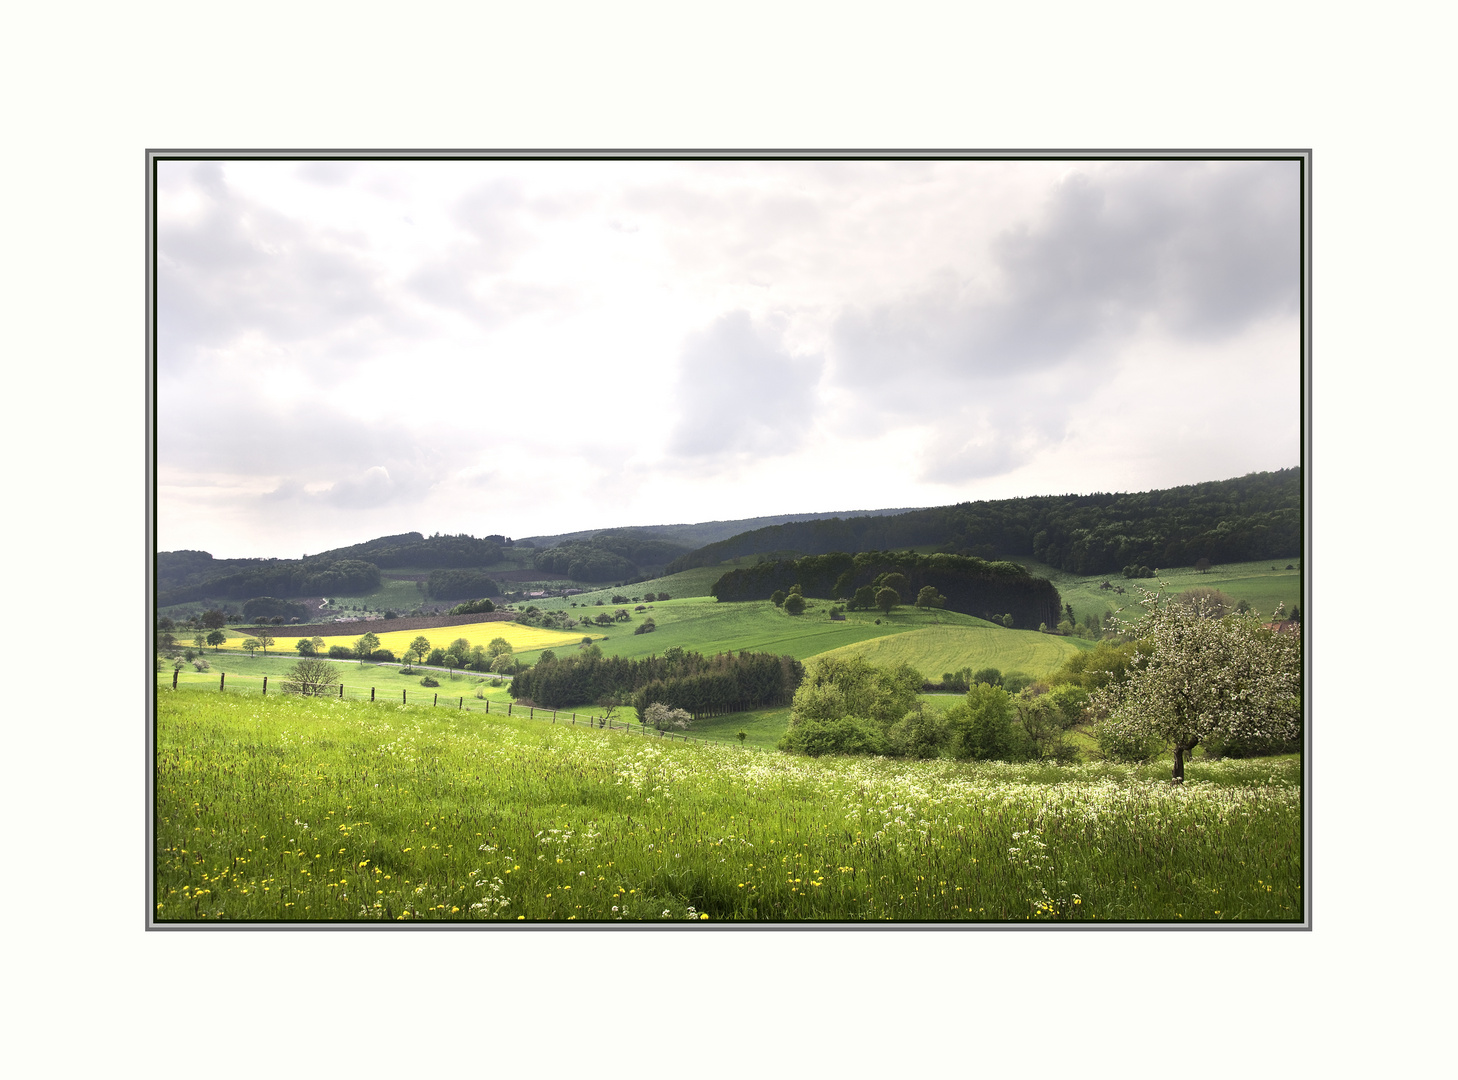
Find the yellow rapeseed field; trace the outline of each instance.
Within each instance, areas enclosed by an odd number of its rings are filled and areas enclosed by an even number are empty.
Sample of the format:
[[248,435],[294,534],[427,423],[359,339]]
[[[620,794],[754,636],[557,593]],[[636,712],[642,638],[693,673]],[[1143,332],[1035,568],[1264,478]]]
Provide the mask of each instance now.
[[[348,635],[322,636],[325,650],[334,645],[353,647],[364,633],[373,631],[380,639],[380,648],[387,649],[401,658],[417,636],[425,636],[433,647],[444,647],[458,638],[464,638],[473,646],[487,646],[494,638],[502,637],[511,645],[513,653],[577,644],[584,635],[524,626],[513,622],[490,621],[416,630],[384,631],[388,623],[383,621],[352,625]],[[275,640],[274,650],[284,652],[292,651],[300,635],[285,625],[271,630]],[[224,646],[230,648],[240,648],[245,635],[230,635]]]

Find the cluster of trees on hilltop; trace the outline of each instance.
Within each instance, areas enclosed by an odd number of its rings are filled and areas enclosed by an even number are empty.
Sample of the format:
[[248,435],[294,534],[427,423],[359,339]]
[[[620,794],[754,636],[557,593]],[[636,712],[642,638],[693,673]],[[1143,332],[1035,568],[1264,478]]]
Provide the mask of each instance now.
[[641,534],[631,530],[601,532],[588,539],[566,541],[556,546],[537,551],[533,557],[534,567],[549,573],[581,581],[600,581],[623,580],[659,570],[670,561],[687,553],[687,548],[683,545]]
[[437,569],[431,571],[424,588],[429,598],[441,600],[458,599],[468,600],[501,594],[501,590],[497,582],[482,571],[471,569]]
[[675,647],[658,656],[635,660],[622,657],[604,657],[595,644],[560,660],[548,651],[532,669],[517,674],[509,689],[514,698],[530,700],[540,707],[559,708],[606,701],[633,704],[642,718],[650,704],[659,703],[688,711],[694,718],[789,703],[803,676],[803,667],[795,658],[767,653],[722,653],[709,657]]
[[798,584],[804,594],[836,599],[853,597],[859,588],[877,585],[891,574],[900,573],[909,584],[908,594],[899,600],[912,603],[921,589],[929,585],[944,597],[946,609],[1000,621],[1010,613],[1015,627],[1035,630],[1040,624],[1057,625],[1062,603],[1057,589],[1046,579],[1034,577],[1021,565],[956,555],[875,551],[856,554],[836,553],[763,563],[727,572],[709,590],[720,601],[771,599],[774,593]]
[[467,534],[423,536],[419,531],[383,537],[297,559],[216,559],[206,551],[184,550],[158,553],[156,560],[158,601],[161,606],[213,597],[244,598],[266,594],[280,597],[364,593],[379,587],[381,567],[463,568],[487,566],[500,562],[511,539],[500,535],[477,538]]
[[937,544],[947,553],[984,557],[1028,556],[1073,574],[1119,573],[1124,566],[1186,566],[1203,557],[1215,563],[1286,557],[1302,549],[1301,470],[1293,468],[1226,480],[1139,493],[1048,496],[965,503],[889,516],[840,518],[780,525],[751,531],[705,547],[673,561],[666,569],[670,573],[745,556],[788,550],[806,554],[868,551]]
[[501,561],[504,547],[511,544],[510,539],[500,535],[478,538],[465,534],[424,536],[417,531],[374,539],[363,543],[322,553],[317,558],[367,560],[382,568],[414,567],[427,568],[461,568],[489,566]]
[[214,597],[238,599],[264,596],[287,597],[366,593],[378,588],[381,580],[379,568],[372,563],[349,559],[334,561],[313,558],[305,560],[263,560],[240,571],[194,584],[158,592],[158,606],[164,606]]

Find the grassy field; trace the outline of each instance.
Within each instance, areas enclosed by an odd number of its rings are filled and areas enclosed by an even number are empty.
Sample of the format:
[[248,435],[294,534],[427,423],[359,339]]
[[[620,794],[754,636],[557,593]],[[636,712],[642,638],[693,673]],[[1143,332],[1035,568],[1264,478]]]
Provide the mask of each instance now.
[[[1128,580],[1117,574],[1083,577],[1067,574],[1044,564],[1020,557],[1013,560],[1027,567],[1035,576],[1046,577],[1054,584],[1065,604],[1071,603],[1080,619],[1089,613],[1101,615],[1127,607],[1124,618],[1137,618],[1139,614],[1139,587],[1158,589],[1160,581],[1167,582],[1170,594],[1199,586],[1218,588],[1238,600],[1245,599],[1260,613],[1268,616],[1283,602],[1287,612],[1301,603],[1301,559],[1297,557],[1254,563],[1238,563],[1215,567],[1203,575],[1188,567],[1162,570],[1157,578]],[[1104,580],[1127,591],[1122,595],[1098,588]]]
[[733,921],[1282,921],[1302,918],[1300,762],[1290,759],[1191,765],[1183,788],[1167,784],[1167,765],[1046,767],[793,757],[713,744],[689,744],[445,710],[317,699],[247,697],[185,690],[158,692],[155,912],[158,921],[270,920]]
[[[828,619],[829,600],[809,600],[805,614],[792,617],[768,601],[721,603],[708,599],[689,599],[654,603],[647,612],[633,612],[633,622],[606,628],[607,638],[598,643],[605,654],[638,657],[661,653],[675,645],[709,655],[722,651],[766,651],[804,659],[845,645],[937,625],[991,626],[979,619],[953,612],[924,612],[907,606],[885,617],[877,613],[849,612],[843,622]],[[651,615],[658,629],[650,634],[634,634],[634,628]],[[536,654],[523,652],[524,659],[530,659]]]
[[719,566],[694,569],[643,582],[617,587],[591,588],[580,594],[567,598],[548,598],[528,601],[542,610],[570,609],[573,603],[579,606],[594,606],[598,600],[608,603],[613,595],[641,596],[650,591],[656,593],[667,592],[675,599],[709,596],[709,589],[730,567]]
[[1049,674],[1082,647],[1093,647],[1093,642],[1027,631],[1007,630],[983,623],[979,625],[950,625],[932,626],[840,647],[829,652],[830,656],[858,656],[879,667],[892,667],[905,662],[931,680],[969,666],[975,670],[991,666],[1003,672],[1019,671],[1037,677]]

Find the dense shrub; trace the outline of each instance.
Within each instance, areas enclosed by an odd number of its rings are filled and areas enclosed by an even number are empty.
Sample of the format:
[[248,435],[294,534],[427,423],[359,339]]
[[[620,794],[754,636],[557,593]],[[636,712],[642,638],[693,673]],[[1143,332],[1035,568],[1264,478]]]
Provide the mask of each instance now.
[[1027,759],[1030,755],[1026,746],[1015,734],[1009,695],[998,687],[979,682],[970,689],[964,699],[945,712],[945,718],[950,730],[951,751],[958,759],[1015,761]]
[[953,740],[953,728],[945,713],[935,708],[919,707],[909,712],[899,721],[891,726],[887,734],[889,752],[898,756],[927,759],[939,757],[950,753]]
[[496,611],[496,606],[491,599],[477,599],[457,605],[450,609],[449,614],[454,615],[484,613],[490,613]]
[[438,687],[440,684],[438,680],[428,675],[422,677],[420,680],[420,685],[427,687]]
[[777,745],[779,749],[815,757],[825,754],[885,754],[889,747],[888,740],[880,725],[871,719],[844,717],[832,720],[806,719],[792,726]]
[[332,659],[353,659],[355,656],[354,650],[349,647],[336,644],[330,646],[328,650],[328,656]]
[[1138,737],[1104,722],[1094,724],[1092,732],[1096,740],[1100,756],[1110,761],[1134,763],[1148,762],[1161,753],[1163,749],[1161,742],[1152,736]]
[[371,660],[375,662],[385,662],[392,663],[397,662],[397,658],[391,650],[385,649],[377,649],[371,655]]

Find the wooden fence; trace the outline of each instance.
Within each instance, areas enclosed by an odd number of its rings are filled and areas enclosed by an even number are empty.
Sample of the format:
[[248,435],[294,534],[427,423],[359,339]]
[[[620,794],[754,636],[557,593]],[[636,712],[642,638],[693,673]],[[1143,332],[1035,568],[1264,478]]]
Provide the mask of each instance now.
[[[642,723],[636,724],[615,720],[608,716],[498,702],[487,699],[471,699],[481,704],[466,705],[466,696],[459,694],[456,706],[450,706],[448,692],[443,706],[439,691],[417,690],[413,699],[409,697],[411,691],[408,687],[401,690],[401,705],[436,708],[444,707],[464,711],[542,720],[549,723],[635,733],[646,737],[663,738],[702,743],[723,743],[728,740],[711,740],[698,736],[652,728]],[[331,683],[308,695],[284,688],[289,681],[286,676],[241,676],[218,672],[217,688],[219,692],[252,693],[256,687],[263,697],[270,693],[269,678],[273,679],[272,693],[335,698],[339,700],[386,701],[387,697],[377,695],[377,688]],[[211,675],[205,678],[188,677],[187,685],[211,685]],[[170,688],[176,691],[179,681],[180,669],[173,669]]]

